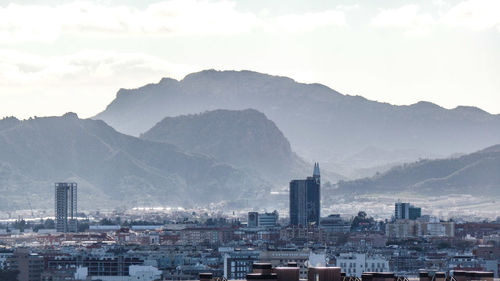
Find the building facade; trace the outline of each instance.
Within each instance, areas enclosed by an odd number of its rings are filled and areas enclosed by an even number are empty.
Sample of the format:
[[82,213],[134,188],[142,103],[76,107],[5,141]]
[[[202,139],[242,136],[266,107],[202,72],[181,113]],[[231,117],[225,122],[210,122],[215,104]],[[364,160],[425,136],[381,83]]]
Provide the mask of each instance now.
[[77,232],[77,222],[76,218],[77,212],[77,183],[55,183],[55,224],[57,232]]
[[435,218],[430,219],[432,220],[397,220],[394,222],[386,224],[386,235],[390,238],[404,239],[408,238],[421,237],[455,237],[455,222],[442,222]]
[[270,263],[274,267],[286,267],[290,263],[296,263],[299,268],[299,275],[301,279],[306,279],[308,271],[307,268],[307,262],[309,259],[311,252],[309,249],[304,249],[300,250],[296,249],[291,250],[284,249],[280,250],[268,250],[260,252],[259,262],[263,262]]
[[255,228],[258,227],[259,219],[259,213],[257,212],[249,212],[248,215],[248,219],[247,226],[251,228]]
[[321,228],[328,232],[337,233],[347,233],[350,231],[351,225],[349,222],[345,221],[341,218],[339,214],[334,214],[321,219],[321,221],[320,228]]
[[259,251],[247,249],[248,250],[235,250],[224,253],[224,277],[229,280],[230,279],[245,279],[247,274],[252,272],[253,268],[252,267],[253,263],[258,262],[260,253]]
[[18,281],[39,281],[44,268],[44,262],[43,257],[35,253],[33,253],[27,248],[18,248],[9,259],[9,269],[19,271],[19,274],[17,278]]
[[289,200],[290,222],[291,225],[302,226],[314,225],[319,226],[320,220],[320,185],[321,187],[320,178],[319,164],[315,162],[313,176],[303,180],[292,180],[290,183],[290,202]]
[[415,220],[420,217],[421,217],[421,208],[413,206],[409,203],[397,202],[395,204],[395,213],[394,218],[397,220],[404,219]]
[[382,256],[378,255],[369,255],[362,253],[341,253],[336,259],[336,266],[340,267],[343,269],[347,276],[361,277],[363,272],[385,272],[389,271],[389,261]]
[[264,228],[272,228],[277,226],[279,215],[277,211],[273,211],[275,212],[267,213],[259,213],[258,216],[258,226]]

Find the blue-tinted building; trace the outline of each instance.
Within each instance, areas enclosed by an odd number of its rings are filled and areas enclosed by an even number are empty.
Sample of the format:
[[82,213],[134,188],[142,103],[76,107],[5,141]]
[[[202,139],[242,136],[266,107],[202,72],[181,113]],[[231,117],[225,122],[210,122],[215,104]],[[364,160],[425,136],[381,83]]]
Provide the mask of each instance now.
[[313,176],[303,180],[292,180],[290,183],[290,224],[300,226],[314,225],[319,226],[320,218],[320,202],[321,198],[320,194],[320,175],[319,164],[315,162]]

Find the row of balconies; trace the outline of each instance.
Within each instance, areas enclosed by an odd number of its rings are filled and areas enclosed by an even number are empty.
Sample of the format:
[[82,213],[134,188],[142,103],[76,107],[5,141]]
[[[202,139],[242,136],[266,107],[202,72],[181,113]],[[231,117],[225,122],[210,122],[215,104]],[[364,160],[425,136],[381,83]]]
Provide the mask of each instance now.
[[[391,272],[367,272],[363,273],[361,278],[349,277],[342,272],[340,267],[311,267],[308,271],[307,281],[409,281],[409,279],[403,276],[396,276]],[[270,263],[253,263],[253,273],[246,274],[246,280],[276,281],[299,281],[300,268],[294,262],[285,267],[275,267],[274,269]],[[494,281],[494,272],[470,271],[454,271],[453,274],[447,274],[443,272],[438,272],[431,274],[424,271],[420,271],[418,279],[412,279],[412,281]],[[201,273],[199,281],[205,281],[226,280],[218,278],[214,279],[211,273]]]

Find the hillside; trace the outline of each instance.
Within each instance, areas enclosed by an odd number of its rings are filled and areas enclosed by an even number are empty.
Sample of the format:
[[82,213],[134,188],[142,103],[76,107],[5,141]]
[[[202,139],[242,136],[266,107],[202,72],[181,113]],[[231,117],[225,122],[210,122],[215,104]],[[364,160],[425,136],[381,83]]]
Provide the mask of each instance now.
[[[309,84],[299,83],[289,78],[268,75],[249,71],[223,71],[207,70],[201,72],[190,74],[180,81],[166,78],[155,84],[150,84],[137,89],[122,89],[118,91],[116,98],[106,109],[94,118],[103,120],[119,131],[137,136],[145,132],[166,117],[200,113],[208,110],[225,109],[238,110],[252,108],[263,113],[272,120],[288,139],[294,151],[309,160],[316,160],[334,167],[338,164],[347,170],[351,168],[369,168],[359,166],[359,161],[351,161],[352,157],[369,148],[373,148],[379,151],[387,151],[389,156],[395,151],[405,151],[404,161],[416,160],[422,157],[444,156],[459,152],[469,153],[500,142],[500,115],[492,115],[474,107],[459,107],[449,110],[428,102],[421,102],[407,106],[398,106],[368,100],[359,96],[344,95],[321,84]],[[374,166],[388,165],[391,157],[380,157],[375,152],[376,158],[365,159]]]
[[53,183],[60,181],[76,181],[79,185],[79,209],[103,209],[121,206],[180,206],[204,205],[211,202],[236,201],[241,198],[258,198],[267,185],[263,180],[247,176],[246,173],[228,165],[218,163],[209,157],[185,152],[173,145],[149,141],[125,135],[117,132],[102,121],[79,119],[75,114],[69,113],[61,117],[37,118],[23,121],[8,119],[0,120],[0,191],[2,195],[0,201],[1,210],[27,208],[30,202],[34,208],[51,208],[53,203]]
[[453,158],[434,160],[423,160],[409,164],[398,166],[386,172],[373,177],[339,183],[337,192],[343,194],[367,194],[408,192],[426,195],[441,195],[464,194],[500,197],[500,145],[496,145],[477,152]]
[[[255,174],[277,184],[285,185],[291,178],[310,173],[311,165],[307,164],[292,151],[290,144],[283,134],[271,120],[267,119],[265,115],[252,109],[238,111],[232,110],[217,110],[191,115],[184,115],[177,117],[168,117],[159,122],[151,129],[140,136],[144,139],[169,143],[175,145],[186,151],[199,153],[211,156],[221,163],[226,163],[238,168]],[[334,180],[341,178],[337,176]]]

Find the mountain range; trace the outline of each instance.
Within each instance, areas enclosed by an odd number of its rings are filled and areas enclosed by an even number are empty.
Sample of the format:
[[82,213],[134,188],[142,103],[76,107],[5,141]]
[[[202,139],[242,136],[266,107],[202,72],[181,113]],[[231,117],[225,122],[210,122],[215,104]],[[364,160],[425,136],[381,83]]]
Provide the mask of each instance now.
[[[445,157],[454,153],[469,153],[500,142],[500,116],[490,114],[477,108],[461,106],[450,110],[428,102],[421,102],[407,106],[399,106],[368,100],[360,96],[345,95],[323,85],[300,83],[286,77],[273,76],[250,71],[223,71],[207,70],[188,75],[180,81],[168,78],[162,79],[159,83],[146,85],[136,89],[120,89],[115,99],[94,119],[102,119],[120,132],[137,136],[147,131],[164,118],[220,109],[240,110],[250,108],[260,111],[273,121],[288,139],[294,151],[309,161],[318,161],[329,169],[337,169],[356,176],[356,169],[366,169],[391,165],[423,158]],[[404,155],[395,162],[391,156],[395,154]],[[386,156],[370,152],[371,149],[381,152],[386,151]],[[357,160],[364,151],[363,162]]]
[[408,193],[427,196],[453,194],[500,196],[500,117],[472,107],[459,107],[449,110],[427,102],[406,106],[397,106],[368,100],[358,96],[343,95],[323,85],[299,83],[289,78],[273,76],[249,71],[222,71],[208,70],[188,75],[180,81],[168,78],[136,89],[119,89],[116,99],[101,113],[91,119],[81,119],[72,112],[60,117],[31,118],[23,121],[12,117],[0,119],[0,210],[52,207],[54,181],[76,181],[79,185],[79,204],[84,209],[91,209],[140,206],[195,206],[226,202],[237,208],[243,206],[285,206],[288,181],[309,176],[312,171],[311,159],[321,163],[325,206],[330,206],[338,197],[365,194],[389,194]]
[[79,185],[79,204],[83,209],[100,208],[142,206],[189,206],[224,201],[236,201],[241,198],[261,198],[271,187],[264,181],[232,166],[217,161],[209,156],[183,151],[174,145],[137,138],[119,133],[102,121],[87,119],[79,119],[75,113],[68,113],[61,117],[51,117],[37,118],[21,121],[14,118],[0,119],[0,208],[4,210],[12,209],[49,208],[53,205],[54,181],[76,181]]
[[339,181],[337,192],[344,194],[351,194],[410,193],[430,196],[460,194],[490,196],[498,198],[500,195],[500,145],[496,145],[470,154],[442,159],[430,160],[423,160],[394,167],[386,172],[378,174],[372,177],[360,179],[353,181]]
[[[310,174],[311,166],[295,154],[292,150],[289,142],[277,126],[262,113],[252,109],[244,110],[217,110],[204,112],[199,114],[183,115],[176,117],[168,117],[159,122],[152,128],[140,136],[143,139],[172,144],[185,151],[207,155],[214,158],[219,162],[228,164],[278,185],[286,185],[291,178]],[[342,176],[336,175],[333,180],[338,180]]]

